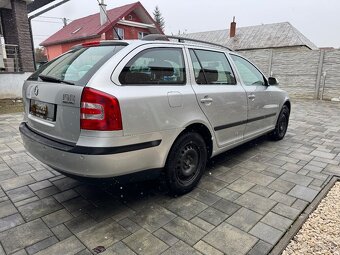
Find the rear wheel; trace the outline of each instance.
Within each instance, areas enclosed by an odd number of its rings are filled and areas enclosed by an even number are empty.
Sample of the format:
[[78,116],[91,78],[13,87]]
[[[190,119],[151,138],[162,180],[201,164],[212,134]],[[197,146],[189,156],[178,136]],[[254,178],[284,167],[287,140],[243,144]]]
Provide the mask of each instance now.
[[270,138],[275,141],[283,139],[286,133],[288,127],[289,119],[290,112],[288,107],[285,104],[282,109],[278,118],[277,123],[274,130],[270,134]]
[[189,132],[181,135],[175,142],[172,147],[168,156],[167,162],[165,168],[166,180],[170,190],[173,195],[179,195],[184,194],[192,190],[198,183],[205,169],[207,158],[207,150],[206,145],[203,138],[198,134],[193,132]]

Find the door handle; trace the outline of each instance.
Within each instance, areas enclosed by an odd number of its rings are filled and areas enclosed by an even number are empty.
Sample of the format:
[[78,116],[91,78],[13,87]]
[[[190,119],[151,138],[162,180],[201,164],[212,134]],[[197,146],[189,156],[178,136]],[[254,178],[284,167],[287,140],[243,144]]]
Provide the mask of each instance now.
[[249,96],[248,94],[248,99],[253,100],[254,100],[256,96],[254,94],[250,94]]
[[201,103],[208,104],[214,101],[213,100],[213,99],[207,96],[206,96],[200,100]]

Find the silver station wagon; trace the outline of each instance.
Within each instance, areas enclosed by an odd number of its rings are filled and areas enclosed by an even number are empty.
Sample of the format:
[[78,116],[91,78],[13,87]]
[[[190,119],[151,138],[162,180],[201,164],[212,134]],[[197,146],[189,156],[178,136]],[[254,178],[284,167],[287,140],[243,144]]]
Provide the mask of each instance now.
[[275,141],[284,138],[287,129],[291,106],[287,93],[277,87],[277,80],[272,77],[267,78],[253,63],[238,54],[222,46],[200,42],[190,42],[186,39],[159,35],[148,35],[141,40],[129,41],[107,41],[88,43],[76,46],[68,52],[42,66],[39,70],[30,76],[23,86],[25,113],[20,129],[25,148],[36,158],[60,172],[75,177],[110,178],[153,169],[164,175],[172,194],[182,194],[190,191],[197,185],[205,169],[207,160],[214,156],[257,137],[267,134]]

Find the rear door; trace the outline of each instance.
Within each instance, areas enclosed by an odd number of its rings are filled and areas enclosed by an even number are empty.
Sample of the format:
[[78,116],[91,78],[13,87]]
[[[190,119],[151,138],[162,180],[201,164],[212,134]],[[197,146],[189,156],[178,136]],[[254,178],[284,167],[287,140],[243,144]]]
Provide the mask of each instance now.
[[229,54],[234,62],[247,94],[248,106],[248,113],[247,124],[245,132],[245,140],[249,137],[255,136],[263,133],[271,129],[275,126],[276,115],[279,110],[279,106],[277,94],[273,91],[272,92],[272,87],[268,86],[267,81],[263,74],[249,61],[239,56],[234,54]]
[[29,128],[36,132],[56,140],[66,143],[76,143],[80,134],[80,103],[82,92],[84,87],[95,72],[116,52],[121,49],[121,46],[106,45],[106,46],[83,47],[71,51],[48,63],[32,75],[25,83],[23,89],[23,96],[25,103],[25,119]]
[[194,72],[192,84],[194,90],[199,104],[209,121],[215,132],[218,146],[222,147],[234,144],[242,140],[247,117],[247,104],[245,91],[241,85],[237,82],[233,71],[225,53],[223,52],[200,49],[189,48],[189,53]]

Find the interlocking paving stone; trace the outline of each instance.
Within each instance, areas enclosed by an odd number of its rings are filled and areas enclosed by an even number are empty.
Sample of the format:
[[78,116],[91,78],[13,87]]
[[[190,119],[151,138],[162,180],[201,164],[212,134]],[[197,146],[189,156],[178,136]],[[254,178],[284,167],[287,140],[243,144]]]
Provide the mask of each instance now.
[[68,221],[72,219],[73,218],[71,214],[66,210],[64,209],[62,209],[60,210],[50,214],[43,217],[42,218],[45,223],[51,228],[60,224]]
[[296,198],[293,197],[282,193],[280,192],[275,192],[271,197],[270,195],[270,199],[274,200],[281,203],[285,204],[289,206],[295,202]]
[[202,179],[198,185],[199,188],[215,193],[223,188],[228,184],[220,180],[210,176],[203,176]]
[[169,246],[144,229],[142,229],[122,240],[128,246],[135,252],[138,254],[155,255],[157,255],[165,251]]
[[54,181],[53,183],[59,190],[64,191],[75,187],[79,185],[79,182],[73,179],[67,177]]
[[179,239],[165,230],[161,228],[162,229],[159,229],[153,233],[155,236],[170,246],[174,245],[175,243],[179,241]]
[[221,211],[228,215],[231,215],[241,207],[233,202],[223,199],[221,199],[212,205],[212,207]]
[[178,241],[178,242],[174,244],[171,248],[165,251],[162,255],[200,255],[202,254],[187,244],[182,241]]
[[272,210],[272,212],[276,213],[283,216],[291,219],[294,220],[297,218],[300,213],[300,211],[296,209],[280,203],[278,203]]
[[5,170],[7,171],[1,171],[0,174],[1,172],[0,177],[0,181],[4,181],[15,177],[17,176],[14,171],[10,170]]
[[250,210],[243,207],[240,209],[227,219],[226,222],[244,231],[248,232],[262,217],[262,215]]
[[175,214],[168,210],[158,205],[153,205],[147,207],[143,210],[136,214],[135,216],[131,217],[131,219],[147,230],[151,232],[155,231],[156,230],[165,225],[173,219],[177,217]]
[[197,217],[196,217],[192,219],[191,218],[190,222],[202,229],[208,232],[212,230],[215,226],[212,224],[206,221],[201,218]]
[[268,185],[276,179],[272,177],[261,173],[253,172],[251,172],[246,175],[245,175],[241,178],[244,179],[250,182],[258,184],[263,186],[267,186]]
[[36,182],[34,183],[29,185],[30,189],[34,191],[40,190],[48,187],[52,186],[52,183],[47,180],[42,180],[44,181]]
[[217,195],[223,198],[228,200],[233,201],[238,198],[238,197],[242,195],[241,194],[232,190],[231,190],[227,188],[223,188],[223,189],[216,193],[216,195]]
[[0,182],[0,186],[6,191],[20,187],[27,185],[28,185],[35,182],[35,181],[31,176],[27,175],[23,175],[21,176],[20,176],[3,181]]
[[292,172],[296,173],[297,172],[302,168],[302,166],[295,164],[290,163],[286,163],[286,164],[281,167],[281,168],[289,171]]
[[221,251],[227,254],[245,254],[251,249],[258,239],[242,231],[237,228],[230,225],[226,223],[222,223],[205,236],[202,240]]
[[261,240],[259,240],[250,251],[247,255],[264,255],[268,254],[272,247],[273,246]]
[[336,154],[325,152],[319,150],[315,150],[311,153],[309,154],[311,155],[323,158],[330,159],[334,159],[336,155]]
[[134,233],[138,231],[140,228],[141,230],[141,226],[140,226],[128,218],[125,218],[121,220],[120,219],[119,224],[122,226],[127,230],[132,233]]
[[18,208],[20,212],[23,216],[25,220],[32,220],[46,215],[56,211],[62,208],[61,204],[58,203],[54,198],[50,197],[44,199],[33,202],[19,207]]
[[51,196],[60,192],[55,186],[50,186],[52,187],[48,187],[40,190],[35,191],[35,194],[41,199],[46,197]]
[[298,185],[296,185],[288,194],[297,198],[299,198],[307,201],[310,202],[315,198],[318,193],[319,192],[310,188]]
[[198,241],[193,247],[204,254],[209,255],[223,255],[223,253],[215,248],[208,244],[203,241]]
[[279,240],[283,233],[279,230],[263,223],[262,222],[258,222],[250,231],[249,233],[257,237],[262,240],[267,242],[273,245]]
[[74,236],[72,236],[47,248],[35,254],[38,255],[47,255],[56,254],[71,255],[75,254],[80,251],[84,249],[86,247]]
[[268,187],[277,191],[279,191],[283,193],[286,193],[290,191],[295,185],[294,183],[288,182],[280,179],[276,179],[276,180],[272,182],[272,183],[268,185]]
[[20,250],[42,240],[49,237],[53,235],[46,225],[45,225],[40,218],[36,220],[32,221],[7,230],[1,233],[0,234],[0,240],[4,248],[7,253],[12,253]]
[[228,216],[228,215],[216,209],[209,207],[197,216],[204,220],[216,226],[225,220]]
[[178,238],[182,240],[191,245],[195,244],[198,241],[207,233],[203,230],[191,223],[185,220],[178,217],[173,220],[163,227],[166,230]]
[[338,166],[329,164],[324,170],[325,172],[340,176],[340,165]]
[[35,172],[30,175],[37,181],[40,181],[54,177],[54,176],[50,171],[46,170],[42,170]]
[[269,212],[266,216],[261,219],[261,222],[276,228],[282,231],[284,231],[290,227],[293,222],[293,221],[287,218],[271,212]]
[[6,217],[0,218],[0,232],[1,232],[14,227],[23,223],[25,223],[25,222],[22,218],[20,214],[17,213]]
[[51,230],[54,234],[60,241],[64,240],[68,238],[73,235],[72,234],[71,231],[63,224],[61,224],[52,228],[51,229]]
[[184,196],[177,198],[167,201],[165,205],[166,208],[176,214],[188,220],[194,217],[201,212],[207,208],[208,206],[188,196]]
[[39,199],[39,197],[35,196],[33,197],[32,197],[16,202],[14,202],[14,205],[17,207],[21,207],[19,206],[25,205],[32,202],[40,200]]
[[69,230],[70,230],[75,234],[82,231],[87,229],[92,226],[96,224],[96,221],[88,215],[84,214],[82,214],[65,223],[65,224]]
[[265,197],[270,197],[275,191],[267,187],[259,185],[257,185],[253,187],[250,191],[257,194],[262,196]]
[[[134,252],[127,246],[122,242],[118,242],[107,248],[105,249],[107,250],[99,254],[103,255],[135,255],[136,253]],[[91,252],[90,254],[92,254]]]
[[88,248],[92,250],[94,248],[98,246],[102,246],[106,247],[110,246],[115,243],[130,235],[130,232],[125,229],[113,220],[112,219],[108,219],[104,221],[82,231],[76,234],[76,235]]
[[219,196],[212,193],[201,189],[199,188],[195,188],[191,193],[190,191],[189,196],[199,201],[208,205],[210,205],[214,203],[220,199],[222,198]]
[[32,254],[34,254],[42,250],[47,248],[52,245],[58,242],[58,239],[56,237],[52,236],[30,246],[26,248],[27,253],[31,255]]
[[234,202],[238,204],[261,214],[264,214],[268,212],[277,202],[274,201],[268,198],[265,198],[256,194],[249,192],[247,192],[241,196],[237,199]]
[[296,184],[301,185],[307,186],[308,185],[312,182],[313,178],[297,174],[289,172],[285,172],[280,178],[284,180],[289,181]]
[[242,194],[244,193],[254,186],[255,186],[255,183],[250,182],[245,180],[239,179],[238,179],[227,187],[229,189]]
[[2,218],[13,214],[17,212],[17,210],[14,206],[11,201],[5,201],[0,203],[0,218]]
[[31,197],[35,195],[34,194],[30,188],[26,186],[7,191],[7,194],[13,202],[17,202]]
[[71,190],[73,189],[69,190],[59,193],[55,195],[54,196],[54,197],[57,201],[61,203],[74,198],[80,195],[74,191],[75,190]]

